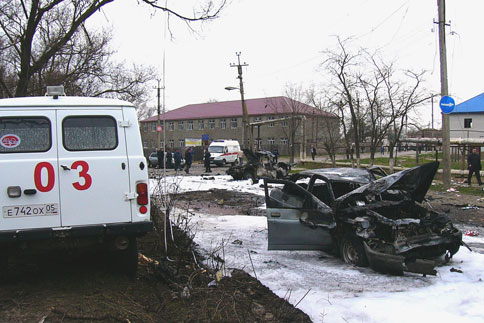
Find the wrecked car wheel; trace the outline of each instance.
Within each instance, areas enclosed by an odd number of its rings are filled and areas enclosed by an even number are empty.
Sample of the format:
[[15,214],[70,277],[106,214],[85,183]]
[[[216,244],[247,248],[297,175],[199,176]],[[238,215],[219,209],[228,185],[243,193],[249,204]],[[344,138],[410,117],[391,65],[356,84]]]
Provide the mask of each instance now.
[[352,264],[357,266],[362,267],[368,266],[368,262],[363,244],[360,238],[357,237],[353,234],[346,234],[341,241],[340,248],[340,254],[343,261],[349,264]]

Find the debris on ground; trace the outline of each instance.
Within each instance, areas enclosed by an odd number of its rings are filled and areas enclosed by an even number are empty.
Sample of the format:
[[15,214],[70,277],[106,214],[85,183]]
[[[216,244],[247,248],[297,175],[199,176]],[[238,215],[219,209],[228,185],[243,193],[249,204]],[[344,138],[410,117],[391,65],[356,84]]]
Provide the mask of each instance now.
[[479,236],[479,232],[471,230],[469,230],[465,232],[465,235],[468,236]]

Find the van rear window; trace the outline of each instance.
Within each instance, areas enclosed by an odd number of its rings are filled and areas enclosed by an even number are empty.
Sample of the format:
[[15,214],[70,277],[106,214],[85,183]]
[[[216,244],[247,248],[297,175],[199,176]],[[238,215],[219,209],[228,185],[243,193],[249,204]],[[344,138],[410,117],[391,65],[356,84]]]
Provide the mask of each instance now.
[[71,116],[64,119],[62,124],[63,138],[63,143],[66,150],[73,151],[100,150],[112,150],[116,148],[118,144],[117,129],[116,120],[110,116]]
[[0,153],[14,153],[37,152],[43,152],[48,151],[51,147],[51,124],[48,118],[42,117],[2,117],[0,120]]

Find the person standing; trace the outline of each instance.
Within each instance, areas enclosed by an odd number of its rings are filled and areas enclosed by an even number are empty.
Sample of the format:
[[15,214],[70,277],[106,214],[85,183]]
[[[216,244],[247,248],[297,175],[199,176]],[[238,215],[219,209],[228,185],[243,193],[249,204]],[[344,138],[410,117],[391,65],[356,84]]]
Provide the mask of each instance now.
[[181,170],[181,162],[182,156],[179,150],[177,148],[176,151],[174,153],[174,164],[175,171]]
[[168,149],[166,153],[166,166],[168,169],[173,168],[173,157],[172,153],[170,149]]
[[164,150],[160,148],[157,152],[158,166],[158,168],[164,168]]
[[315,160],[315,157],[317,153],[316,154],[316,149],[314,146],[311,148],[311,152],[312,160]]
[[186,174],[189,174],[189,170],[191,166],[192,162],[192,156],[191,149],[189,148],[187,148],[185,152],[185,170]]
[[278,149],[274,149],[272,152],[274,155],[274,163],[277,164],[278,162],[279,153]]
[[482,184],[480,176],[481,165],[480,156],[477,148],[473,148],[471,153],[469,154],[467,159],[468,165],[468,170],[469,170],[467,182],[470,187],[471,185],[472,174],[475,173],[478,184],[478,185],[482,185]]
[[204,156],[204,160],[205,172],[211,172],[210,161],[211,154],[210,153],[207,148],[206,150],[205,148]]

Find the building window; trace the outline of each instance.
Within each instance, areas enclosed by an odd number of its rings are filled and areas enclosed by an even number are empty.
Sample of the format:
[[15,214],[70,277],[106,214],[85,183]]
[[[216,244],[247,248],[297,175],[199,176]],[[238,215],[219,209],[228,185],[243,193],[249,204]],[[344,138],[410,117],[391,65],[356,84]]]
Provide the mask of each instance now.
[[148,141],[143,141],[143,148],[147,149],[148,147]]
[[193,130],[193,121],[191,120],[187,122],[187,130]]
[[184,139],[180,139],[178,142],[178,146],[180,147],[184,147],[185,141]]
[[268,138],[268,144],[273,145],[275,142],[274,138]]
[[174,125],[174,121],[169,121],[169,131],[174,131],[174,127],[175,129]]
[[465,118],[464,121],[464,128],[472,128],[472,118]]
[[[270,122],[268,125],[269,129],[270,128],[274,127],[274,122]],[[273,120],[275,119],[274,116],[270,116],[269,115],[268,120]]]
[[204,120],[200,120],[199,119],[198,124],[199,129],[204,129]]
[[178,130],[184,130],[184,121],[178,121]]
[[219,127],[222,129],[226,129],[226,119],[220,119]]
[[146,132],[148,132],[148,123],[144,123],[143,127],[143,131]]
[[256,148],[257,146],[259,148],[262,142],[263,141],[259,138],[256,138],[255,141]]
[[165,145],[164,141],[160,140],[160,146],[161,148],[165,147]]
[[231,128],[237,128],[237,118],[231,118]]
[[254,122],[258,122],[262,121],[262,118],[259,116],[254,118]]
[[151,130],[152,132],[156,132],[156,123],[152,122],[154,123],[151,123]]
[[283,144],[287,144],[288,142],[288,138],[280,138],[280,143]]
[[209,127],[210,129],[214,129],[215,127],[215,121],[214,119],[210,119],[209,122]]
[[289,117],[285,116],[281,116],[280,118],[285,120],[283,121],[281,121],[282,128],[283,127],[288,127],[288,123],[287,118]]
[[156,143],[153,139],[151,142],[151,148],[156,148]]

